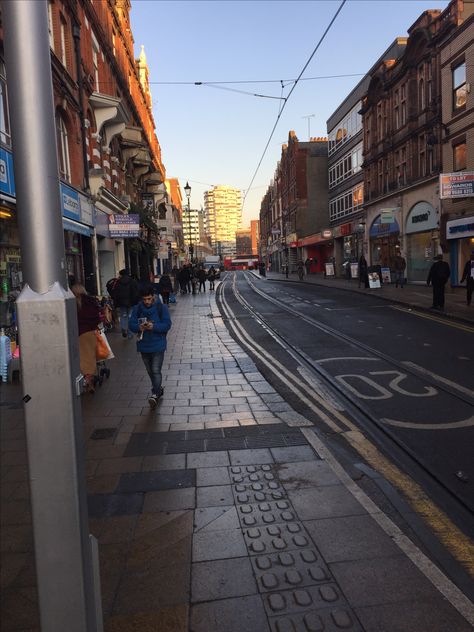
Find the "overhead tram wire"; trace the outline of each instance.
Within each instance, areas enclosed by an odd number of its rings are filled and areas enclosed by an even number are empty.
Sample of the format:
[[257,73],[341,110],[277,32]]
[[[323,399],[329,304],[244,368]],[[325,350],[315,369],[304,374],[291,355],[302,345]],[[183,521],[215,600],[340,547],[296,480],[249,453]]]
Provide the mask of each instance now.
[[[282,81],[286,84],[296,83],[296,79],[267,79],[263,80],[241,80],[219,81],[149,81],[149,85],[195,85],[199,86],[203,85],[234,84],[244,84],[267,83],[281,83]],[[307,81],[328,79],[341,78],[346,78],[363,76],[368,73],[345,73],[347,74],[324,75],[312,77],[301,78],[300,81]]]
[[[288,101],[306,69],[332,26],[347,0],[342,0],[341,3],[310,56],[293,85],[287,96],[283,101],[270,135],[256,169],[253,175],[249,185],[246,190],[242,205],[242,210],[243,210],[248,192],[250,191],[255,178],[261,165],[274,133],[285,107]],[[283,81],[281,81],[282,88],[283,90]]]

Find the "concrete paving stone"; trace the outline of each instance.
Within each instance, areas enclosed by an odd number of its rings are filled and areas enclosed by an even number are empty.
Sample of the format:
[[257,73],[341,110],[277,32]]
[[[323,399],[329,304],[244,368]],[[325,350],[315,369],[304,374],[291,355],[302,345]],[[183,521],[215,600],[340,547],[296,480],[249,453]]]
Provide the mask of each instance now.
[[264,464],[274,463],[270,450],[266,449],[254,449],[252,450],[232,450],[229,452],[230,460],[232,465],[241,465]]
[[194,514],[194,531],[213,531],[234,529],[238,529],[240,526],[235,506],[221,506],[219,507],[207,507],[195,509]]
[[[138,516],[134,536],[136,542],[143,541],[152,543],[154,554],[159,555],[162,549],[170,548],[174,544],[181,541],[192,534],[193,526],[193,510],[176,510],[172,511],[167,511],[151,513],[143,513]],[[156,546],[162,547],[157,551]]]
[[116,489],[120,478],[120,474],[116,474],[98,475],[86,479],[86,484],[87,490],[89,494],[102,494],[113,493]]
[[200,415],[204,413],[206,407],[202,406],[184,406],[180,404],[179,406],[174,406],[172,410],[173,414],[175,413],[179,415]]
[[142,462],[142,457],[133,455],[134,456],[122,456],[122,458],[117,458],[103,459],[99,464],[95,472],[98,475],[107,474],[111,474],[140,471]]
[[336,562],[398,555],[400,551],[393,541],[375,522],[370,515],[355,516],[306,521],[304,525],[327,562]]
[[151,612],[139,613],[135,613],[131,615],[115,615],[107,618],[105,622],[105,628],[106,632],[187,632],[188,628],[189,608],[188,604],[178,604],[178,605],[155,609]]
[[192,567],[191,578],[191,599],[192,603],[222,599],[233,597],[257,594],[257,587],[250,562],[247,557],[237,558],[194,563]]
[[230,465],[229,457],[226,451],[212,451],[214,452],[194,453],[187,453],[187,468],[214,468],[218,466],[226,466]]
[[114,601],[113,614],[122,614],[141,613],[160,608],[185,604],[189,599],[189,579],[190,569],[188,564],[184,565],[175,564],[164,568],[157,564],[142,569],[138,572],[128,572],[123,575]]
[[233,405],[219,405],[215,406],[205,406],[204,409],[205,414],[210,414],[217,413],[221,414],[226,413],[231,413],[235,412],[235,409]]
[[263,597],[265,608],[268,616],[285,615],[296,613],[302,613],[309,610],[316,610],[323,609],[330,606],[334,609],[345,609],[349,607],[340,589],[335,583],[326,583],[314,586],[296,587],[291,590],[265,593]]
[[89,517],[98,518],[109,516],[136,514],[141,513],[144,500],[144,494],[140,493],[134,493],[132,494],[92,494],[87,496]]
[[268,632],[270,631],[260,595],[221,600],[216,602],[197,604],[191,607],[190,625],[189,632]]
[[228,427],[239,426],[240,422],[237,420],[222,420],[218,421],[214,421],[206,422],[204,426],[208,429],[215,428],[223,428]]
[[195,487],[196,481],[195,469],[172,469],[174,470],[145,471],[122,474],[116,492],[123,493],[144,492]]
[[264,380],[260,381],[256,381],[252,382],[252,386],[254,390],[258,393],[262,394],[265,393],[269,394],[270,393],[275,394],[276,392],[274,388],[267,382]]
[[89,524],[92,532],[99,542],[99,546],[105,544],[127,543],[132,539],[139,514],[126,515],[112,516],[102,518],[90,519]]
[[439,595],[435,600],[414,600],[368,607],[356,608],[355,612],[359,618],[366,632],[418,632],[422,631],[437,632],[472,632],[472,625],[466,621],[450,603]]
[[293,632],[296,630],[301,630],[305,632],[363,632],[363,628],[360,625],[354,613],[347,607],[340,607],[336,608],[325,608],[298,613],[294,613],[280,617],[270,617],[269,621],[271,626],[272,632]]
[[307,549],[313,546],[310,538],[301,523],[295,522],[288,522],[288,523],[264,525],[246,528],[243,531],[248,550],[250,555],[258,555],[287,552],[299,549]]
[[293,410],[289,412],[281,412],[275,413],[281,422],[282,421],[290,426],[299,427],[308,427],[313,426],[312,422],[302,415]]
[[278,465],[287,463],[298,462],[313,461],[320,458],[310,446],[301,445],[301,446],[282,447],[270,448],[271,453],[275,461]]
[[254,426],[258,423],[256,421],[253,417],[249,416],[245,416],[247,417],[243,419],[241,418],[239,418],[239,424],[243,426]]
[[196,483],[197,487],[201,487],[230,484],[230,479],[227,467],[210,467],[206,466],[196,468]]
[[[283,486],[287,490],[295,490],[328,485],[338,485],[340,481],[329,465],[325,462],[321,460],[313,460],[309,461],[285,463],[279,464],[278,470],[278,474]],[[302,446],[294,449],[300,450],[306,447],[314,456],[314,453],[309,446]]]
[[138,406],[134,407],[118,407],[110,408],[106,414],[106,416],[117,416],[124,417],[128,416],[141,415],[141,408]]
[[203,422],[190,422],[186,423],[177,423],[169,426],[173,428],[173,429],[180,430],[201,430],[205,428],[205,426]]
[[247,555],[247,551],[241,529],[229,529],[227,530],[201,531],[194,533],[193,540],[193,551],[192,556],[193,562],[198,562],[243,557]]
[[95,441],[89,440],[86,445],[86,459],[99,459],[116,458],[121,457],[124,453],[125,449],[125,445],[114,445],[111,441],[106,443],[101,441]]
[[206,424],[212,422],[216,423],[221,421],[221,416],[218,412],[213,414],[209,414],[191,415],[188,416],[188,421],[191,423],[202,423]]
[[329,485],[316,488],[293,490],[287,491],[288,497],[297,513],[300,520],[307,520],[334,517],[343,516],[360,515],[365,514],[365,510],[345,488],[341,485]]
[[194,509],[196,501],[195,498],[195,488],[187,488],[185,489],[171,490],[152,492],[145,493],[143,508],[143,512],[149,512],[168,511],[184,509]]
[[343,591],[352,607],[372,606],[406,601],[433,600],[439,598],[439,593],[410,560],[403,555],[399,555],[391,557],[375,558],[365,560],[342,562],[329,563],[330,570]]
[[220,506],[230,505],[233,504],[233,497],[232,490],[230,485],[218,485],[220,486],[198,487],[196,491],[196,506],[199,508],[203,507]]
[[142,471],[165,470],[175,470],[184,469],[186,466],[186,454],[175,454],[169,455],[165,455],[149,456],[143,458],[142,467]]

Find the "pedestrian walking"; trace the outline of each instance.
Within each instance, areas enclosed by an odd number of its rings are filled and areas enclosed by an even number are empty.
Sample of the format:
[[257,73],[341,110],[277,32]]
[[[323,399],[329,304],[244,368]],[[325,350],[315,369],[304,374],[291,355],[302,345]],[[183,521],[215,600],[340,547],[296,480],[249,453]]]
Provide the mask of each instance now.
[[434,257],[435,261],[432,265],[429,272],[427,280],[427,286],[432,285],[433,291],[433,302],[432,309],[444,309],[445,299],[445,286],[450,276],[450,268],[448,263],[443,261],[443,255],[441,254]]
[[84,377],[84,388],[86,392],[94,393],[95,389],[96,361],[96,330],[101,321],[100,308],[95,297],[88,295],[84,286],[80,284],[75,284],[70,288],[76,299],[78,323],[79,335],[79,350],[80,368],[81,372]]
[[310,258],[307,258],[304,263],[306,270],[306,274],[309,275],[310,273],[312,261]]
[[403,289],[405,281],[406,259],[403,257],[400,252],[394,258],[395,283],[395,287],[398,288],[398,284]]
[[170,293],[171,294],[173,290],[173,286],[170,278],[168,274],[163,274],[160,279],[157,285],[158,292],[161,296],[164,304],[169,304]]
[[362,282],[365,288],[369,288],[368,269],[368,264],[364,256],[365,255],[361,255],[359,262],[359,283],[358,287],[360,288]]
[[206,289],[206,280],[207,276],[205,271],[204,268],[200,268],[197,272],[196,275],[199,282],[199,292],[201,292],[201,287],[205,293]]
[[162,378],[162,366],[167,343],[166,336],[172,324],[167,306],[155,298],[152,284],[142,289],[140,302],[133,308],[130,318],[129,325],[131,331],[138,334],[137,341],[137,351],[141,354],[144,365],[151,381],[151,394],[148,399],[151,408],[155,408],[158,401],[163,395]]
[[119,277],[112,291],[112,296],[115,307],[119,309],[120,324],[122,337],[127,338],[131,338],[132,336],[129,331],[129,319],[132,307],[138,302],[139,296],[139,291],[137,282],[129,276],[128,269],[123,269],[119,271]]
[[460,282],[462,283],[466,280],[467,300],[467,305],[470,306],[471,304],[472,296],[474,288],[474,251],[472,251],[470,258],[465,264],[461,280]]
[[210,292],[215,290],[215,284],[216,272],[214,266],[211,266],[208,272],[209,288]]

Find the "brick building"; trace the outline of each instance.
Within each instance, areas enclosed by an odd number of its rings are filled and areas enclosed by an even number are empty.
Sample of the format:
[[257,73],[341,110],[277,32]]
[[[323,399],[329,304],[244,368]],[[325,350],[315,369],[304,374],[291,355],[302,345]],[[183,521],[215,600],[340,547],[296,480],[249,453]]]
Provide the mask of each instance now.
[[287,261],[290,268],[294,272],[298,259],[314,258],[314,271],[321,269],[321,260],[320,247],[323,240],[321,233],[328,225],[327,186],[327,160],[328,144],[326,138],[313,138],[308,142],[300,142],[294,131],[290,131],[287,144],[283,145],[281,156],[274,179],[262,200],[260,215],[260,235],[267,262],[273,270],[281,270]]
[[399,251],[406,257],[408,280],[416,282],[424,282],[433,257],[439,252],[441,213],[438,182],[442,166],[442,145],[444,138],[441,116],[441,99],[442,93],[440,52],[446,44],[446,40],[463,21],[470,6],[460,0],[454,0],[445,11],[432,10],[424,12],[408,30],[408,38],[405,50],[398,59],[385,59],[370,72],[370,81],[362,109],[364,137],[364,206],[366,218],[366,237],[368,241],[368,257],[371,264],[392,268],[395,255]]
[[[129,18],[130,0],[55,0],[48,3],[48,17],[62,208],[68,271],[92,293],[103,291],[106,281],[126,265],[141,276],[147,275],[154,264],[157,235],[154,229],[159,204],[168,199],[164,183],[165,173],[153,118],[146,59],[143,48],[138,60],[134,58],[133,41]],[[2,206],[8,206],[10,217],[0,222],[2,274],[11,286],[21,275],[21,259],[13,266],[3,252],[12,250],[8,241],[16,244],[16,199],[12,177],[1,187]],[[138,239],[128,240],[115,237],[109,232],[110,216],[127,213],[130,209],[138,212],[147,225]],[[8,74],[1,51],[0,63],[2,88],[2,113],[0,147],[2,161],[9,165],[12,161],[8,124],[7,94]],[[169,217],[169,231],[173,220]]]
[[[443,173],[453,173],[468,172],[474,174],[474,14],[467,17],[464,13],[465,21],[447,37],[441,51],[442,119],[443,137],[441,145]],[[453,284],[458,284],[464,266],[474,248],[474,197],[461,197],[453,199],[441,199],[442,208],[440,237],[443,250],[449,254]]]

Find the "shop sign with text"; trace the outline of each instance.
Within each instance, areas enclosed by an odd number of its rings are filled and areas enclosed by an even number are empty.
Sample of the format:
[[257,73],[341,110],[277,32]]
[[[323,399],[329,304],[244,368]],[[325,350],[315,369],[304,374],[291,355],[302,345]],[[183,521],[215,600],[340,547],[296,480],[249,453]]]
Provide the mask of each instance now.
[[440,199],[470,197],[474,197],[474,172],[455,172],[457,173],[440,174]]
[[109,216],[109,230],[111,238],[135,238],[140,236],[139,214],[133,214],[125,215],[117,214],[113,214]]

